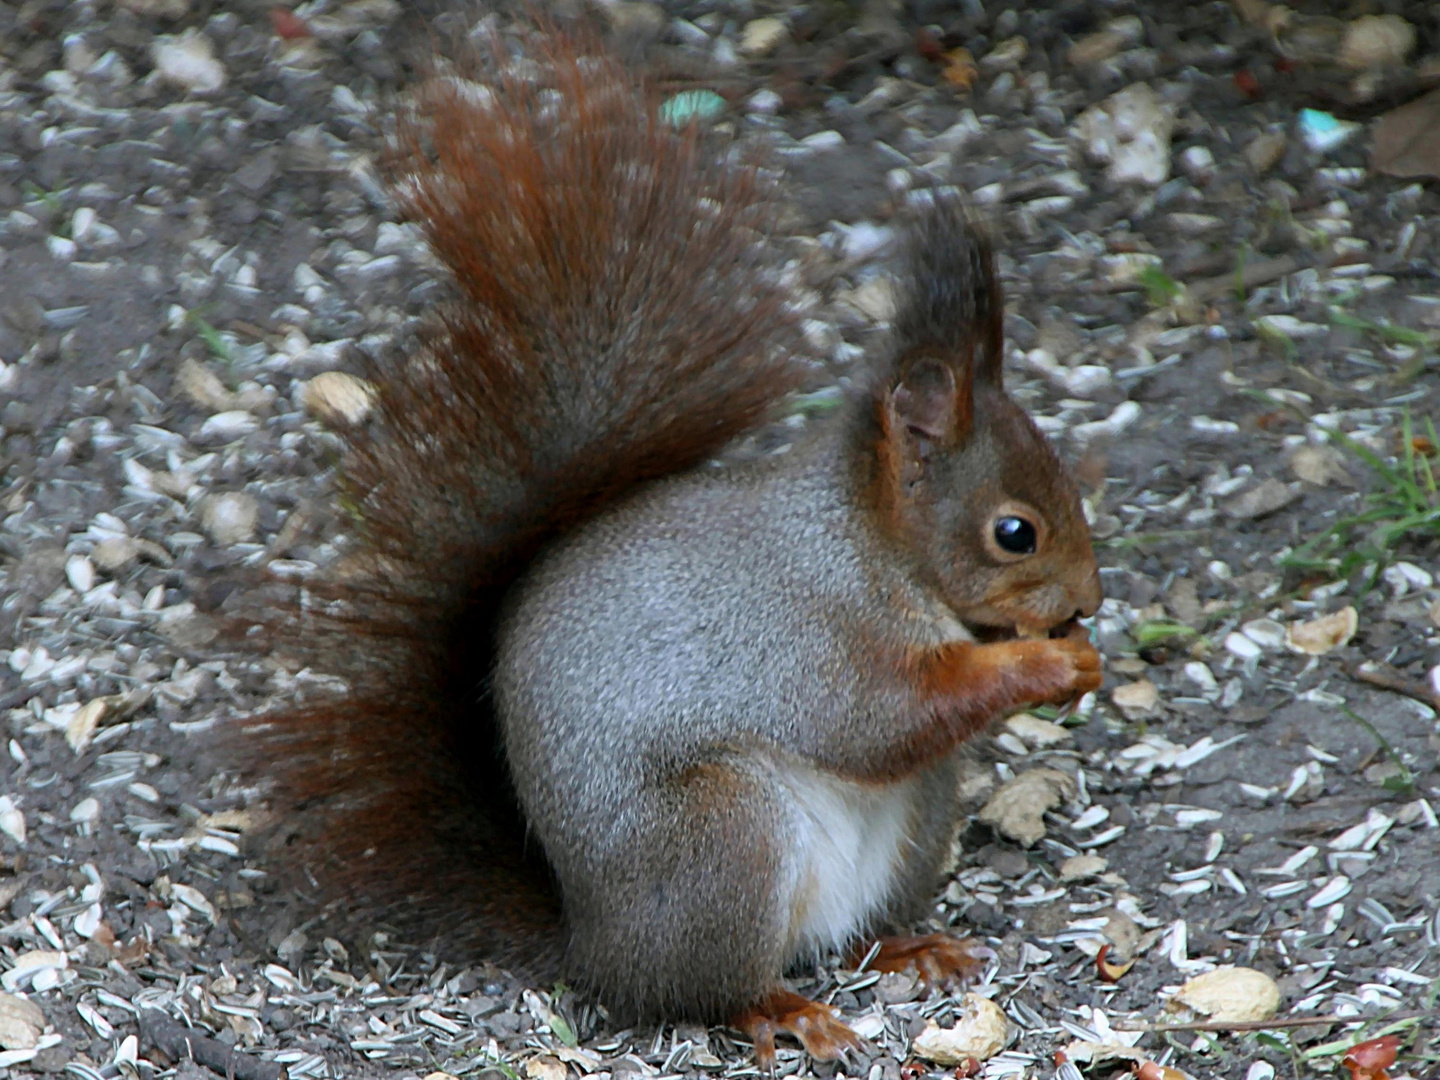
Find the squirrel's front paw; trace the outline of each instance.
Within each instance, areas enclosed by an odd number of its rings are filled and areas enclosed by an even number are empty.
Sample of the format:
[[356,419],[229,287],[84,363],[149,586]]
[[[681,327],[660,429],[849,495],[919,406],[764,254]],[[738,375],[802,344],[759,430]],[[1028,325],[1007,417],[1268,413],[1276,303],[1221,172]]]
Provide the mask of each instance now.
[[1019,695],[1028,699],[1016,704],[1055,704],[1060,707],[1101,687],[1100,656],[1084,630],[1078,627],[1062,638],[1003,642],[988,648],[1011,649],[1021,655],[1017,666],[1024,688]]
[[1046,703],[1065,704],[1099,688],[1103,678],[1101,657],[1083,630],[1078,628],[1066,637],[1030,643],[1039,648],[1041,662],[1045,669],[1043,696],[1039,700]]

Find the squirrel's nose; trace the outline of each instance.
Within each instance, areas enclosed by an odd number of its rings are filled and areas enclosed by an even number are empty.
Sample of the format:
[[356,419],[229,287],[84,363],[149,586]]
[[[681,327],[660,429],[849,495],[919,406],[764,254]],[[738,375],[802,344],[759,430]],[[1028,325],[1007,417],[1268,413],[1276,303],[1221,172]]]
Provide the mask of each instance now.
[[1075,591],[1076,613],[1076,618],[1087,618],[1094,615],[1103,601],[1103,591],[1098,568],[1092,567],[1091,572]]

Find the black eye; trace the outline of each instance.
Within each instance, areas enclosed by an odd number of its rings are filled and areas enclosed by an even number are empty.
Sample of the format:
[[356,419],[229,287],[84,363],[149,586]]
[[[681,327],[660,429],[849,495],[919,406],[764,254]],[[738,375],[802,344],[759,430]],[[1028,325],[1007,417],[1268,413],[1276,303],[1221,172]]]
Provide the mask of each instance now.
[[1005,516],[996,520],[994,527],[995,540],[1000,549],[1011,554],[1024,555],[1034,553],[1037,545],[1037,537],[1034,524],[1018,516]]

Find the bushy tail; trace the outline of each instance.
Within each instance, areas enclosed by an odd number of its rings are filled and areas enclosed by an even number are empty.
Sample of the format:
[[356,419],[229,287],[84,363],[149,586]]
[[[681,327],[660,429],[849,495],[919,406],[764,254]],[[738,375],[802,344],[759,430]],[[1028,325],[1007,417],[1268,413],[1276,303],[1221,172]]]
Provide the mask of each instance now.
[[315,667],[345,677],[352,690],[341,700],[257,718],[247,733],[291,819],[302,823],[292,854],[363,918],[378,915],[540,977],[552,974],[563,947],[558,900],[541,853],[525,848],[525,830],[500,756],[487,688],[497,610],[508,588],[545,545],[646,481],[696,466],[761,419],[794,384],[791,322],[763,249],[770,217],[755,169],[718,166],[694,131],[675,133],[615,60],[553,35],[486,85],[454,77],[432,78],[401,122],[391,162],[393,191],[453,277],[455,299],[440,311],[423,349],[405,361],[370,373],[379,391],[371,421],[349,432],[339,495],[351,516],[356,555],[342,581],[317,591],[336,598],[324,622],[298,618]]

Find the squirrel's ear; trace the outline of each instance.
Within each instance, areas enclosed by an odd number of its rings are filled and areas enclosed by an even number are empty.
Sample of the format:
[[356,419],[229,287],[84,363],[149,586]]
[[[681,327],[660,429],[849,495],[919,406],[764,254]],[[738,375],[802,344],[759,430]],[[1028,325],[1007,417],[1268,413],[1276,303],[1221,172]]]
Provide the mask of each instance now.
[[970,364],[963,365],[958,374],[953,365],[926,356],[902,365],[900,377],[891,390],[890,401],[896,418],[906,431],[936,443],[951,444],[964,441],[972,427],[973,405]]

